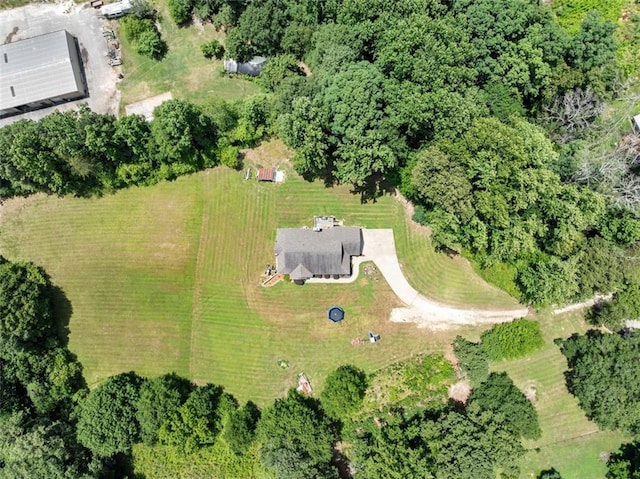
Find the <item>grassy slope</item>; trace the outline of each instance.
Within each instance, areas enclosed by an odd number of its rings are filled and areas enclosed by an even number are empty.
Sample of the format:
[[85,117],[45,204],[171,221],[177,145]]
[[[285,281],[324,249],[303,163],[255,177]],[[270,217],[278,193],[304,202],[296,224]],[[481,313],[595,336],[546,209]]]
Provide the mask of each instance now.
[[[265,264],[273,262],[272,250],[276,227],[310,224],[313,213],[334,213],[349,223],[373,227],[394,227],[401,257],[411,275],[420,279],[419,287],[440,300],[462,304],[467,293],[470,303],[482,306],[512,306],[514,300],[474,278],[469,266],[434,252],[425,238],[405,224],[401,205],[388,195],[374,204],[363,204],[344,187],[326,189],[320,183],[309,184],[290,174],[283,186],[243,181],[241,173],[222,168],[148,188],[134,188],[100,199],[51,198],[43,197],[9,201],[4,207],[0,238],[0,252],[13,259],[29,259],[43,265],[67,294],[74,308],[70,326],[70,345],[84,363],[89,383],[119,371],[134,369],[146,375],[174,370],[200,381],[211,381],[223,384],[243,401],[250,398],[264,404],[293,384],[297,373],[304,370],[318,386],[330,368],[349,361],[371,370],[420,351],[440,349],[450,342],[451,333],[432,333],[407,325],[388,323],[389,310],[398,303],[383,279],[364,276],[352,285],[296,285],[282,283],[268,289],[258,286]],[[348,318],[342,326],[333,326],[325,319],[326,307],[337,302],[346,309]],[[377,346],[351,347],[351,338],[366,336],[371,328],[384,336]],[[280,357],[289,361],[292,367],[283,371],[276,364]]]
[[223,62],[216,60],[208,60],[201,54],[200,45],[215,38],[222,41],[223,35],[215,30],[211,23],[198,26],[178,27],[171,18],[163,1],[159,4],[161,37],[168,43],[168,54],[159,62],[138,55],[123,35],[119,35],[123,50],[123,73],[125,78],[120,85],[122,96],[121,105],[126,105],[170,90],[174,97],[184,98],[199,104],[213,98],[236,99],[262,91],[256,84],[241,77],[229,77],[221,75]]
[[577,401],[566,389],[563,372],[566,368],[566,361],[552,340],[558,337],[568,337],[574,332],[584,332],[587,327],[580,315],[575,313],[558,317],[542,316],[540,320],[546,344],[543,349],[522,359],[502,362],[492,365],[492,369],[507,372],[521,389],[532,387],[536,389],[537,399],[536,404],[543,433],[541,439],[524,444],[529,451],[522,465],[522,478],[535,477],[540,470],[555,467],[561,474],[564,479],[578,479],[604,477],[607,465],[600,458],[600,454],[614,451],[626,438],[620,433],[599,431],[597,425],[586,418]]

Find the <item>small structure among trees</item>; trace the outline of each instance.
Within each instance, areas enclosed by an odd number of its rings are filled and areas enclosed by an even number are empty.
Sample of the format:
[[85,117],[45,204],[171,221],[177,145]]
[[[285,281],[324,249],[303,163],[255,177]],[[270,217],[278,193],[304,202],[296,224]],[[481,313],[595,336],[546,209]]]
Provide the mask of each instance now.
[[231,73],[237,73],[252,76],[259,76],[267,60],[265,57],[257,56],[246,62],[238,62],[233,59],[226,59],[224,62],[224,69]]

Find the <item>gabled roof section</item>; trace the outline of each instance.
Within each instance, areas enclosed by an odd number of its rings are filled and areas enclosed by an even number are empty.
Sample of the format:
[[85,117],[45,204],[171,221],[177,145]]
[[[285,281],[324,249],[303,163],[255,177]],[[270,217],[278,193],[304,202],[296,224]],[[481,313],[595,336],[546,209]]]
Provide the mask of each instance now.
[[318,231],[310,229],[277,229],[275,252],[277,259],[277,271],[282,274],[289,274],[292,280],[300,280],[307,279],[315,275],[351,275],[351,256],[357,256],[362,254],[363,242],[361,229],[356,227],[337,227]]

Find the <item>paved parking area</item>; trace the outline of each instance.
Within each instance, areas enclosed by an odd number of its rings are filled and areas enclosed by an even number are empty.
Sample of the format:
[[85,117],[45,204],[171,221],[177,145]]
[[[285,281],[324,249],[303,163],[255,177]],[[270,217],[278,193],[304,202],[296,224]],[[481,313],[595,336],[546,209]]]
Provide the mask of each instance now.
[[117,72],[108,64],[107,47],[102,28],[109,26],[108,21],[98,15],[98,11],[90,7],[88,3],[78,4],[71,2],[62,3],[33,4],[18,8],[0,11],[0,40],[3,44],[43,34],[65,29],[78,39],[90,96],[85,99],[0,120],[0,126],[25,118],[37,119],[49,114],[52,110],[73,108],[80,102],[86,102],[92,110],[101,113],[117,113],[120,97],[117,87]]

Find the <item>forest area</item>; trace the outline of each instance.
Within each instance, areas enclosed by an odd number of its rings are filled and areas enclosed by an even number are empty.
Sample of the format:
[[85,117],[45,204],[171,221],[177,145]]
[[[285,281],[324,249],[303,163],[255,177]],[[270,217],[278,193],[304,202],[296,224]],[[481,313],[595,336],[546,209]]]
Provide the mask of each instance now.
[[[414,221],[430,226],[436,247],[469,258],[486,278],[528,305],[539,308],[610,294],[612,299],[597,303],[587,315],[588,322],[603,328],[556,342],[567,361],[566,387],[600,429],[622,431],[634,439],[609,457],[607,479],[640,478],[640,361],[640,334],[624,327],[626,320],[640,318],[640,279],[637,263],[640,222],[639,141],[629,126],[615,129],[603,118],[613,103],[633,99],[637,87],[640,16],[633,12],[622,25],[611,11],[557,12],[535,0],[226,0],[168,0],[170,13],[177,24],[188,24],[193,16],[226,30],[226,55],[242,61],[259,54],[270,58],[258,81],[266,93],[233,102],[217,99],[198,106],[177,98],[159,106],[151,123],[136,115],[118,118],[89,111],[54,113],[39,121],[21,120],[0,130],[0,195],[6,197],[36,194],[91,196],[171,179],[221,164],[237,169],[240,149],[279,136],[295,151],[294,168],[304,179],[351,185],[366,203],[394,187],[416,205]],[[40,266],[0,259],[0,472],[7,477],[83,478],[140,477],[132,453],[178,464],[205,450],[213,451],[218,477],[294,478],[519,478],[524,441],[541,435],[535,408],[506,373],[490,372],[489,361],[524,356],[542,345],[536,322],[524,320],[491,328],[477,343],[458,337],[453,345],[461,371],[474,388],[465,403],[446,399],[446,388],[455,376],[451,363],[434,354],[370,375],[350,365],[339,366],[327,379],[318,399],[292,391],[261,409],[250,401],[242,405],[218,384],[197,385],[175,373],[146,379],[131,371],[108,378],[90,391],[82,374],[82,365],[66,345],[65,319],[71,306]],[[538,473],[541,479],[561,478],[554,468]],[[399,380],[386,390],[380,378]]]

